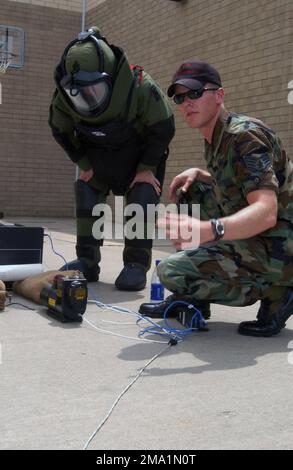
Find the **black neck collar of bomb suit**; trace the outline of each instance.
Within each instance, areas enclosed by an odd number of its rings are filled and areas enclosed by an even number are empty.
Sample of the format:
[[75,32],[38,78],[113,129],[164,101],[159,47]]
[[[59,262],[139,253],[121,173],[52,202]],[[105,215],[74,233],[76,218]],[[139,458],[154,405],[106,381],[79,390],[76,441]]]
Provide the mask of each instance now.
[[105,42],[111,49],[116,59],[116,67],[114,71],[113,76],[111,76],[112,85],[114,88],[115,81],[126,59],[123,49],[109,43],[105,37],[100,35],[94,30],[88,30],[90,31],[80,33],[77,37],[67,45],[63,53],[60,61],[57,65],[55,69],[54,76],[55,82],[59,91],[61,92],[68,105],[72,108],[72,104],[70,100],[64,91],[60,83],[63,78],[67,75],[73,75],[71,74],[67,74],[65,66],[66,57],[69,50],[73,45],[91,40],[95,44],[99,60],[102,65],[100,72],[104,72],[104,68],[105,64],[103,51],[99,44],[99,40]]

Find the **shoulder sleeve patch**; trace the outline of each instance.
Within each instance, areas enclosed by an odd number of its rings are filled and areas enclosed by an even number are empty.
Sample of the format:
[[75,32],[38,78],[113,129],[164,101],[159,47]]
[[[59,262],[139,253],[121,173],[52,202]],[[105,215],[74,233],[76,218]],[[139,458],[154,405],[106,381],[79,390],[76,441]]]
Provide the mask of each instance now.
[[256,153],[254,154],[244,155],[243,158],[244,163],[248,170],[254,173],[263,172],[267,172],[272,167],[271,162],[268,153]]

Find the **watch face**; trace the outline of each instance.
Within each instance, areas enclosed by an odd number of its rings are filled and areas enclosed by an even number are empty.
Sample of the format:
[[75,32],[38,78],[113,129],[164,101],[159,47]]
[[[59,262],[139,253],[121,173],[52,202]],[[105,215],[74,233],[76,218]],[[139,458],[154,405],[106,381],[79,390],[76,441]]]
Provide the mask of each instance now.
[[216,219],[211,219],[212,231],[213,229],[214,237],[215,237],[214,240],[218,240],[223,237],[225,233],[225,229],[223,224],[222,224],[220,220]]
[[224,225],[219,221],[217,221],[216,226],[216,230],[219,236],[223,236],[225,232]]

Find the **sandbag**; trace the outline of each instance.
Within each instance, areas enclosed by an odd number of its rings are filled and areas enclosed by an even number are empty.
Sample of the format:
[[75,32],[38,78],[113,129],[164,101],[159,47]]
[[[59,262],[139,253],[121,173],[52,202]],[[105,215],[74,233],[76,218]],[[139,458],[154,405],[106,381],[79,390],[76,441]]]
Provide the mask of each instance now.
[[80,272],[76,270],[60,271],[53,270],[55,271],[49,271],[39,274],[31,276],[22,281],[18,281],[13,283],[13,290],[18,294],[28,299],[32,300],[36,303],[41,304],[40,298],[40,294],[43,288],[44,287],[49,284],[52,284],[56,276],[60,276],[62,277],[69,276],[80,275]]
[[5,307],[5,303],[8,296],[7,292],[6,291],[6,287],[3,281],[1,279],[0,282],[0,311],[3,311]]

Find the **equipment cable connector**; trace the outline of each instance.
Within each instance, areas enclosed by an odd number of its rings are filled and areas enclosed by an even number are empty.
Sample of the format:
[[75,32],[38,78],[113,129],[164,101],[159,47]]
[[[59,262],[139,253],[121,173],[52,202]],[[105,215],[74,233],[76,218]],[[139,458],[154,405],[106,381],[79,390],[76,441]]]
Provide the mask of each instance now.
[[170,339],[168,343],[170,346],[174,346],[178,344],[178,341],[174,338],[170,338]]

